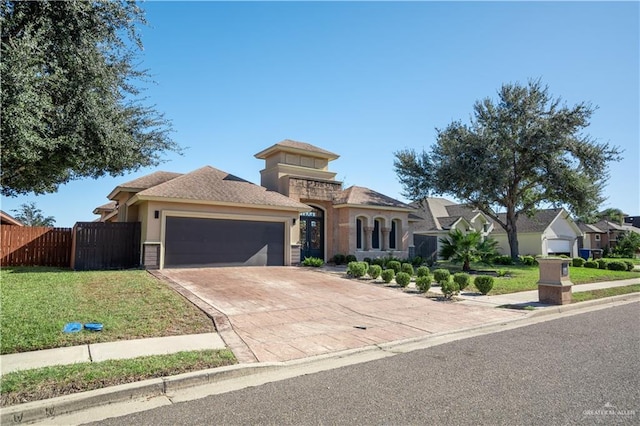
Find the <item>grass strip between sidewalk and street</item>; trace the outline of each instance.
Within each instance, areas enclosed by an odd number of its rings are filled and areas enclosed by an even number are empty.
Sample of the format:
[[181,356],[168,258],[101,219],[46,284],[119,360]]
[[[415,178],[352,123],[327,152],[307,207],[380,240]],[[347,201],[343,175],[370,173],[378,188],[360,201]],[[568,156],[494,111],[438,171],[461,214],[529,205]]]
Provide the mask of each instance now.
[[212,350],[181,352],[169,355],[148,356],[131,359],[106,361],[95,363],[81,363],[13,372],[3,375],[0,385],[0,406],[8,406],[112,386],[195,371],[231,365],[237,362],[231,350]]
[[572,295],[572,303],[582,302],[585,301],[603,298],[633,293],[640,292],[640,284],[636,284],[628,286],[616,287],[580,292],[574,292]]

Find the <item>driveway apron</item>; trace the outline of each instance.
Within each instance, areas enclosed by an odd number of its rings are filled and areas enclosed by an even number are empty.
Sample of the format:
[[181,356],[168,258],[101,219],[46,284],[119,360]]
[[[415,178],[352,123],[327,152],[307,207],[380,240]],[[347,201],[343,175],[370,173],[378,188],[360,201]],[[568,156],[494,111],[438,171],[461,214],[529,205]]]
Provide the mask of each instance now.
[[[221,268],[164,269],[161,274],[188,291],[225,316],[237,338],[222,337],[234,352],[246,351],[248,347],[256,362],[283,361],[411,338],[424,337],[434,333],[448,332],[503,320],[508,321],[523,317],[525,313],[500,309],[463,305],[453,302],[434,301],[415,293],[345,278],[311,269],[295,267],[227,267]],[[245,356],[240,362],[253,361]]]

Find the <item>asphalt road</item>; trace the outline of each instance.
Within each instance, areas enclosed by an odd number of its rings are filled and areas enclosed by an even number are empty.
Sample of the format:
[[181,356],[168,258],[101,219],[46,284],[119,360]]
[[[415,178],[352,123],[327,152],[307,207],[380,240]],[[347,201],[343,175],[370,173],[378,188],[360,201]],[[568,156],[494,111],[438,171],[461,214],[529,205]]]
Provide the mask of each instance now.
[[384,359],[253,387],[94,423],[101,425],[237,425],[271,424],[276,425],[338,424],[359,425],[453,424],[521,425],[590,424],[640,424],[640,304],[633,303],[475,338],[467,339]]

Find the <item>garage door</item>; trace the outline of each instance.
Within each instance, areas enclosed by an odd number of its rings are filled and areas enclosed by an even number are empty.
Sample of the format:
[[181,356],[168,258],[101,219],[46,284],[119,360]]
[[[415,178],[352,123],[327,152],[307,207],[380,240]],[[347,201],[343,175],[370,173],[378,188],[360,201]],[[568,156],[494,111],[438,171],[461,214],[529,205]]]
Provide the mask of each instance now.
[[571,255],[571,242],[566,240],[547,240],[547,249],[548,253],[560,254],[564,254]]
[[227,266],[284,266],[284,222],[272,222],[178,217],[166,217],[166,223],[164,267]]

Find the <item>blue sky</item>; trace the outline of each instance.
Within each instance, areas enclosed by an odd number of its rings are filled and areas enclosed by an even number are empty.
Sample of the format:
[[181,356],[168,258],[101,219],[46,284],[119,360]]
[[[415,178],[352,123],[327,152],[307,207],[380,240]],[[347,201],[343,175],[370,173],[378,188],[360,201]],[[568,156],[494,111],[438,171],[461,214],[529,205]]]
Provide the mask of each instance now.
[[503,83],[539,78],[571,106],[584,100],[599,106],[586,133],[600,141],[624,148],[624,161],[611,164],[611,176],[605,192],[606,206],[619,208],[631,215],[640,215],[639,93],[640,11],[639,2],[445,2],[144,2],[149,27],[142,28],[141,68],[148,69],[156,83],[149,86],[144,95],[173,122],[175,140],[187,149],[182,156],[167,154],[165,164],[115,178],[88,179],[63,185],[56,194],[2,198],[2,209],[10,213],[22,203],[34,201],[46,216],[55,216],[57,226],[71,226],[77,221],[94,221],[93,208],[107,202],[107,194],[117,185],[156,170],[187,172],[208,164],[258,184],[263,162],[252,155],[284,139],[302,140],[341,155],[329,167],[346,186],[359,184],[404,201],[393,167],[393,153],[403,148],[428,149],[435,141],[435,128],[443,128],[453,120],[469,121],[475,100],[493,96]]

